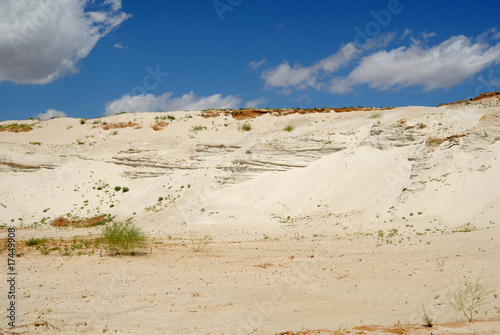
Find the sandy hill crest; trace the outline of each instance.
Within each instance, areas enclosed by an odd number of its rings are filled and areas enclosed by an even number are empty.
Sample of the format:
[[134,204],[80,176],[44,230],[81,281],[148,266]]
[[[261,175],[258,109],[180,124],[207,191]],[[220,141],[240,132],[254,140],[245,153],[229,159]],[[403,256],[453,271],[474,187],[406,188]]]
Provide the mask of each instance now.
[[[346,113],[336,113],[330,109],[260,111],[250,110],[127,114],[89,120],[61,118],[40,122],[1,122],[0,127],[7,129],[14,123],[15,132],[0,132],[0,164],[2,183],[0,223],[30,226],[69,213],[75,216],[113,214],[123,219],[132,216],[146,228],[154,229],[156,225],[145,224],[160,213],[168,216],[173,227],[196,222],[228,222],[238,214],[245,218],[255,217],[272,221],[275,216],[324,217],[325,211],[316,205],[328,206],[330,215],[373,221],[398,218],[412,212],[420,212],[451,225],[473,224],[482,225],[481,215],[500,215],[499,209],[492,206],[499,198],[499,188],[488,187],[491,179],[498,175],[499,101],[497,92],[482,95],[475,99],[437,108],[413,107],[375,110],[363,108]],[[129,187],[129,193],[112,192],[105,196],[95,189],[105,185],[110,189],[116,186]],[[173,199],[168,203],[156,204],[159,197]],[[257,117],[241,120],[243,115]],[[481,205],[475,200],[480,193]],[[241,130],[246,124],[251,130]]]

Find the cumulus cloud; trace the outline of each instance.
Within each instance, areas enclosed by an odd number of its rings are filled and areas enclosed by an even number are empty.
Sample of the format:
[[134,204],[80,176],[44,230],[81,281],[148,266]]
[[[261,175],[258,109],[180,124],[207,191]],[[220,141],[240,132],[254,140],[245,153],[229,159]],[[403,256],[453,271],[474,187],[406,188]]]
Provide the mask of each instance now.
[[322,85],[318,82],[319,76],[332,73],[350,62],[356,55],[358,50],[353,43],[349,43],[341,48],[338,52],[318,61],[316,64],[306,67],[297,64],[292,67],[286,61],[274,68],[266,70],[263,72],[261,77],[265,80],[266,86],[271,87],[279,87],[283,88],[285,93],[291,88],[302,89],[309,87],[314,87],[319,89]]
[[0,81],[12,81],[17,83],[46,84],[61,78],[69,74],[78,72],[78,64],[80,60],[86,58],[99,40],[131,16],[121,11],[121,0],[97,0],[93,1],[71,0],[45,0],[41,1],[23,0],[3,0],[0,6]]
[[67,115],[66,113],[53,109],[48,109],[45,113],[41,113],[35,116],[38,118],[42,120],[48,120],[57,117],[66,117]]
[[428,48],[415,44],[407,48],[401,47],[387,51],[381,51],[363,58],[355,69],[344,79],[335,78],[330,88],[331,92],[338,93],[347,93],[353,85],[366,84],[373,88],[384,90],[392,88],[417,87],[422,87],[427,91],[442,88],[446,88],[463,83],[468,78],[492,65],[500,62],[500,43],[493,46],[480,42],[474,43],[468,38],[464,36],[454,36],[436,46]]
[[179,97],[172,97],[174,92],[167,92],[158,96],[151,94],[131,96],[128,93],[116,100],[107,103],[105,115],[113,115],[124,112],[159,111],[192,110],[201,110],[213,108],[228,109],[237,109],[241,103],[241,99],[231,95],[224,97],[220,94],[216,94],[205,97],[198,97],[192,92],[183,95]]
[[[347,44],[336,53],[318,61],[312,66],[303,66],[297,64],[291,67],[287,61],[273,68],[263,71],[261,77],[265,82],[266,87],[280,88],[282,93],[288,94],[293,90],[301,90],[312,87],[317,90],[324,90],[338,94],[345,94],[352,91],[353,87],[357,85],[367,84],[372,88],[381,90],[398,89],[409,87],[421,87],[426,91],[450,87],[461,84],[468,79],[486,69],[500,62],[500,43],[496,39],[497,33],[494,28],[474,38],[469,38],[462,35],[451,37],[438,45],[428,46],[428,40],[434,37],[436,33],[420,33],[420,40],[410,36],[411,45],[398,47],[386,51],[387,46],[396,40],[394,33],[383,34],[360,45],[352,43]],[[334,76],[341,68],[346,72],[346,76]],[[406,29],[402,35],[402,39],[411,34],[412,30]]]

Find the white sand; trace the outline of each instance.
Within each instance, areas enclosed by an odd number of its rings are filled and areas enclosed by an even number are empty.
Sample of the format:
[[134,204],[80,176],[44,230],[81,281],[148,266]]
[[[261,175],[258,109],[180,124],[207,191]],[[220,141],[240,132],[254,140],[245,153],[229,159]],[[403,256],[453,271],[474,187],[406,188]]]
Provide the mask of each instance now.
[[[118,333],[127,334],[272,334],[287,330],[316,329],[350,329],[364,325],[416,324],[422,322],[422,302],[437,324],[465,320],[449,306],[446,294],[468,280],[480,277],[487,287],[500,289],[499,245],[500,205],[500,100],[487,99],[472,104],[437,108],[407,107],[381,111],[381,118],[370,118],[371,112],[299,114],[278,117],[266,115],[242,122],[225,115],[204,119],[199,112],[129,114],[90,120],[63,118],[46,121],[15,121],[35,124],[33,131],[21,133],[0,132],[0,224],[18,226],[17,238],[86,236],[99,233],[99,229],[55,229],[43,223],[62,215],[85,217],[110,213],[120,220],[131,218],[155,240],[145,256],[128,257],[43,255],[32,247],[19,260],[18,331],[40,334]],[[500,328],[500,300],[494,299],[475,318],[488,321],[433,328],[433,333],[485,333]],[[209,234],[214,240],[200,252],[193,252],[191,237]],[[176,117],[165,129],[156,132],[150,127],[167,115]],[[133,122],[141,126],[103,130],[103,123]],[[251,123],[252,131],[237,131],[243,122]],[[128,193],[114,191],[114,186],[129,187]],[[288,125],[295,126],[291,133],[281,130]],[[8,289],[2,280],[0,295]],[[438,259],[445,262],[442,269],[437,268]],[[395,236],[387,237],[392,229],[397,229]],[[384,232],[384,239],[378,238],[379,229]],[[193,132],[195,126],[207,127]],[[8,329],[3,321],[0,331]],[[467,229],[472,232],[452,232]]]

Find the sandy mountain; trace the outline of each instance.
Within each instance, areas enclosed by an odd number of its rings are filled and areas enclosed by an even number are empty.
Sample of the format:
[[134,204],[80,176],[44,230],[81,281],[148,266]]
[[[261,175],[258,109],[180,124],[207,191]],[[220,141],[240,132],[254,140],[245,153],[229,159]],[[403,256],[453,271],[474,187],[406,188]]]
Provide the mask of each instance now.
[[[485,334],[500,328],[499,300],[495,298],[475,317],[483,322],[451,324],[464,318],[450,307],[445,295],[468,279],[481,278],[487,287],[500,289],[499,251],[500,199],[500,95],[496,91],[467,101],[435,107],[366,108],[295,110],[258,110],[149,113],[133,113],[87,120],[67,118],[0,122],[0,224],[14,227],[24,253],[19,258],[18,328],[19,333],[89,334],[107,332],[125,334],[273,334],[292,329],[332,329],[355,334],[391,333],[398,331],[431,334],[415,326],[422,323],[422,304],[440,326],[432,328],[434,334],[468,333]],[[145,255],[110,257],[99,253],[61,256],[55,252],[44,255],[22,243],[29,238],[70,239],[98,235],[101,228],[55,228],[51,224],[61,217],[68,221],[104,217],[119,221],[130,219],[151,238]],[[390,328],[398,322],[407,328]],[[2,323],[0,329],[10,334]]]

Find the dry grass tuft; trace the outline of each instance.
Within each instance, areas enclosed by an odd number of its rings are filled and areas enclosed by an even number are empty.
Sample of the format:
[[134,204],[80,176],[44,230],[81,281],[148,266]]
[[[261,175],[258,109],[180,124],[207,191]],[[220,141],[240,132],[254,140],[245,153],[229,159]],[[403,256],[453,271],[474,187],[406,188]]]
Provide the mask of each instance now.
[[152,129],[156,131],[162,130],[164,128],[170,124],[167,122],[159,122],[157,123],[156,124],[152,126]]
[[85,218],[77,218],[79,217],[72,218],[68,218],[61,216],[54,219],[50,224],[51,226],[56,227],[91,227],[99,225],[103,225],[112,220],[111,215],[102,214],[93,217]]
[[25,124],[21,124],[13,123],[15,124],[1,125],[0,126],[0,132],[13,132],[17,133],[22,132],[27,132],[33,130],[32,125]]
[[130,122],[126,123],[125,122],[121,122],[119,123],[107,123],[102,125],[102,128],[103,130],[118,129],[130,127],[134,127],[134,129],[141,129],[141,126],[137,123]]

